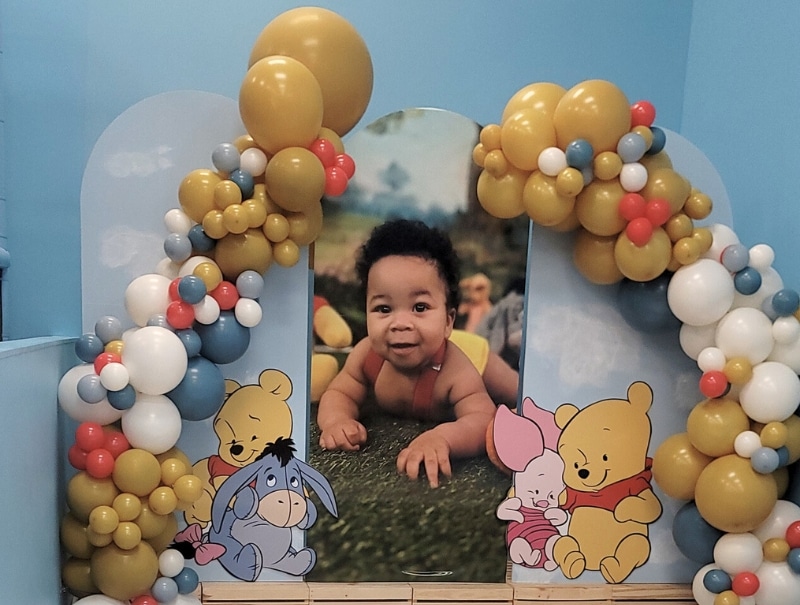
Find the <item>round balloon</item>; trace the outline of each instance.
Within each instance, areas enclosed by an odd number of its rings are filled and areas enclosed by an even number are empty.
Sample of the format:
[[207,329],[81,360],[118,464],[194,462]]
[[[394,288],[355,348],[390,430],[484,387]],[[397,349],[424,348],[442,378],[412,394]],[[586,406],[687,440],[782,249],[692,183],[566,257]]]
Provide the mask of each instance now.
[[587,80],[576,85],[566,92],[559,101],[554,112],[553,117],[559,147],[565,149],[568,144],[577,139],[587,139],[596,153],[607,151],[615,151],[620,138],[631,129],[630,104],[622,91],[613,83],[603,80]]
[[575,241],[573,251],[573,261],[576,268],[586,279],[595,284],[602,285],[609,285],[619,282],[624,277],[617,264],[614,254],[614,250],[616,242],[616,236],[600,236],[583,229],[579,229]]
[[271,199],[283,209],[292,212],[298,212],[306,210],[311,204],[320,200],[325,191],[325,171],[324,167],[317,157],[310,150],[297,146],[283,148],[277,152],[268,164],[265,173],[265,183]]
[[169,291],[170,279],[160,274],[146,274],[136,278],[127,286],[124,297],[125,307],[129,315],[137,326],[146,326],[151,317],[158,314],[164,314],[170,302]]
[[694,501],[689,501],[680,508],[673,519],[672,534],[676,545],[683,555],[699,564],[704,565],[714,561],[714,546],[723,534],[723,532],[711,526],[700,514]]
[[273,258],[272,247],[261,229],[249,229],[241,234],[229,234],[218,242],[215,253],[215,258],[224,278],[229,281],[235,282],[239,274],[248,270],[253,270],[260,274],[264,274],[271,264]]
[[71,418],[79,422],[94,422],[105,426],[120,419],[122,412],[111,405],[107,398],[94,403],[90,403],[82,399],[78,393],[78,383],[83,377],[94,374],[93,364],[88,363],[75,366],[67,371],[59,382],[57,393],[58,403],[62,410]]
[[97,550],[92,556],[91,563],[93,580],[102,593],[113,598],[125,601],[147,592],[151,587],[158,576],[158,558],[151,546],[145,542],[141,542],[132,549],[122,549],[113,544]]
[[520,110],[531,109],[543,114],[551,119],[559,102],[567,91],[560,85],[548,82],[538,82],[527,85],[515,93],[508,101],[503,111],[501,123],[505,122],[510,116]]
[[169,391],[177,386],[185,374],[188,362],[187,352],[180,338],[171,330],[156,326],[147,326],[135,330],[126,337],[121,361],[128,371],[130,384],[139,392],[150,395],[160,395]]
[[703,326],[719,321],[729,310],[733,302],[735,292],[731,275],[721,263],[708,259],[701,259],[696,262],[682,267],[677,270],[670,281],[667,294],[669,305],[676,317],[684,323],[695,326]]
[[222,311],[217,321],[209,325],[197,325],[196,330],[202,339],[201,355],[214,363],[223,364],[231,363],[239,358],[246,352],[250,342],[250,330],[238,323],[235,317],[235,313],[231,311]]
[[176,406],[184,420],[193,421],[206,419],[217,413],[225,398],[225,383],[221,370],[214,363],[199,355],[189,359],[186,373],[180,383],[172,390],[165,394]]
[[657,484],[667,495],[680,500],[693,500],[697,481],[703,471],[713,459],[709,456],[705,455],[693,446],[687,433],[677,433],[666,438],[658,447],[653,457],[653,477]]

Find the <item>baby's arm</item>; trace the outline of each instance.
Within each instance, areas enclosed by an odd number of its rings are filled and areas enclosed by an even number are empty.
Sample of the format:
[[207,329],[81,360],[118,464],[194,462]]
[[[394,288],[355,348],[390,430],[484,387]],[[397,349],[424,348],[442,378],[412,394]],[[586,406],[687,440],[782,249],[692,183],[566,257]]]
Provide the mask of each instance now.
[[322,396],[318,406],[317,421],[320,431],[320,445],[323,449],[334,450],[356,451],[366,442],[367,434],[365,427],[358,420],[360,407],[366,397],[368,388],[363,370],[363,365],[370,347],[369,342],[365,339],[357,344],[348,356],[343,368],[330,384]]

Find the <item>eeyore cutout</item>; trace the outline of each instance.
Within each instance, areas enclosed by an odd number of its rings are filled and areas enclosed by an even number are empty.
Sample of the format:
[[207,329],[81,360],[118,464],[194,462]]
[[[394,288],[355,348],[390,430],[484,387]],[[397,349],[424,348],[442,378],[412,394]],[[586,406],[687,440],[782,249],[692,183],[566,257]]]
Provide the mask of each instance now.
[[274,443],[270,443],[254,462],[238,470],[223,483],[213,499],[211,526],[208,536],[208,543],[222,545],[225,550],[217,559],[228,572],[242,580],[255,581],[265,567],[297,576],[306,575],[316,564],[316,552],[307,546],[298,551],[292,547],[292,527],[304,530],[312,526],[317,518],[317,507],[305,495],[304,484],[310,486],[331,515],[339,517],[332,487],[325,477],[306,463],[294,457],[294,444],[292,439],[279,437]]

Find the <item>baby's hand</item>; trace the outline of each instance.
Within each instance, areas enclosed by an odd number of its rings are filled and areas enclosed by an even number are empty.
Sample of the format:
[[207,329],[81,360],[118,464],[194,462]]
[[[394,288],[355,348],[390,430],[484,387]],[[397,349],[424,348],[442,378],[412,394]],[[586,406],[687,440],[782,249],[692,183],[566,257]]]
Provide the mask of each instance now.
[[321,432],[319,443],[323,449],[329,450],[357,451],[366,442],[367,434],[365,427],[355,419],[346,419],[330,426]]
[[407,475],[411,480],[415,480],[419,477],[421,464],[425,466],[425,473],[431,487],[435,488],[439,486],[439,474],[449,477],[451,476],[450,455],[450,444],[433,429],[422,434],[410,442],[408,446],[401,451],[397,459],[397,469],[399,473]]

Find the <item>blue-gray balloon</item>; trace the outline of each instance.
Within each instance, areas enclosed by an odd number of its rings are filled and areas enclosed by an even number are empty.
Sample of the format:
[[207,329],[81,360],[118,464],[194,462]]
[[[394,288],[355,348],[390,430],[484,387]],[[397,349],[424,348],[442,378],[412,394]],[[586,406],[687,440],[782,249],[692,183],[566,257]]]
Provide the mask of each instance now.
[[115,340],[119,340],[122,338],[123,330],[122,324],[120,320],[113,316],[102,316],[95,324],[95,333],[105,345],[106,344]]
[[191,256],[192,250],[192,244],[188,236],[176,233],[171,233],[166,238],[164,242],[164,252],[173,262],[180,263],[186,260]]
[[100,377],[96,374],[87,374],[80,378],[77,384],[77,393],[82,400],[88,403],[97,403],[106,398],[107,391],[100,381]]

